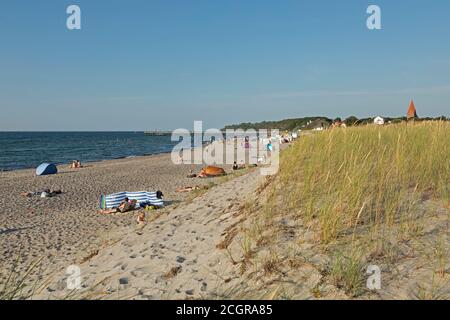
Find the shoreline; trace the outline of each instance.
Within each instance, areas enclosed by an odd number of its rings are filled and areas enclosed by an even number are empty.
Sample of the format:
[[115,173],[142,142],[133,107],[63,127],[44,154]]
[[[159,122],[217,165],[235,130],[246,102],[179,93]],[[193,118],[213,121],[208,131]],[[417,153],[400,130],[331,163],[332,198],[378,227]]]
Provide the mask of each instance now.
[[[169,151],[161,151],[163,152],[158,152],[145,154],[129,156],[125,156],[114,158],[109,158],[101,160],[90,160],[82,161],[82,165],[86,164],[90,165],[98,163],[102,163],[106,161],[112,161],[128,159],[132,159],[140,157],[148,157],[162,155],[171,154],[171,152]],[[37,168],[37,166],[35,167],[24,167],[12,169],[6,169],[0,168],[0,175],[3,171],[4,173],[9,172],[14,172],[24,170],[32,170]],[[56,165],[57,167],[60,166],[67,166],[71,165],[69,163],[57,162],[49,162],[47,163],[52,163]]]
[[[154,191],[161,190],[164,194],[165,208],[147,214],[150,225],[158,216],[169,214],[179,206],[199,195],[195,192],[178,193],[177,188],[192,187],[208,188],[228,179],[216,178],[199,179],[187,177],[192,171],[198,173],[205,164],[174,164],[171,160],[171,153],[158,153],[160,154],[143,155],[130,158],[114,159],[85,163],[83,168],[71,169],[67,166],[58,165],[58,174],[45,176],[36,176],[33,168],[0,172],[0,249],[1,255],[0,262],[0,286],[10,271],[20,274],[25,273],[28,267],[38,260],[42,259],[41,263],[30,275],[30,279],[45,279],[68,265],[79,263],[94,253],[108,245],[117,237],[125,237],[136,231],[136,219],[138,210],[118,215],[99,215],[98,210],[98,199],[101,194],[108,194],[124,191]],[[62,190],[60,195],[44,199],[37,196],[27,197],[20,195],[25,192],[34,192],[46,189]],[[232,165],[221,165],[227,173],[231,173]],[[233,172],[231,179],[236,178]]]
[[[106,161],[112,161],[128,159],[132,159],[145,157],[149,157],[161,155],[170,155],[173,151],[159,151],[161,152],[147,153],[134,155],[117,157],[115,158],[109,158],[97,160],[86,160],[82,161],[82,164],[91,164],[102,163]],[[0,168],[0,173],[21,171],[22,170],[29,170],[36,169],[40,164],[35,166],[15,168],[10,169]],[[57,162],[46,162],[48,163],[52,163],[58,166],[69,166],[71,163]],[[208,142],[203,142],[202,149],[209,144]],[[192,148],[193,152],[195,148]]]
[[[204,186],[215,179],[191,179],[186,177],[192,169],[196,172],[201,169],[202,165],[177,165],[173,164],[168,153],[154,155],[92,162],[79,169],[70,169],[66,166],[58,166],[58,175],[36,176],[33,169],[23,169],[0,173],[0,231],[1,273],[4,274],[5,268],[11,270],[19,255],[22,261],[16,271],[25,270],[27,265],[44,256],[43,265],[53,265],[62,255],[64,261],[75,261],[79,251],[89,251],[92,244],[101,241],[100,233],[106,233],[125,227],[135,226],[136,211],[117,216],[104,216],[97,213],[99,195],[123,191],[160,190],[164,193],[166,206],[164,210],[168,210],[185,199],[187,195],[175,192],[177,188],[193,185]],[[45,189],[62,190],[62,194],[51,198],[29,197],[20,196],[24,192],[34,192]]]

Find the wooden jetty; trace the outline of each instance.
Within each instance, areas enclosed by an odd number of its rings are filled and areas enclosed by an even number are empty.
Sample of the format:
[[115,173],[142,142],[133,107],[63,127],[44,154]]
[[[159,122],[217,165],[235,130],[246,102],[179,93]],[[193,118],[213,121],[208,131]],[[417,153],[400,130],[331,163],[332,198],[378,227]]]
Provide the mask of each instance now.
[[170,131],[160,131],[156,130],[154,131],[144,131],[144,135],[149,136],[171,136],[172,134],[172,132]]

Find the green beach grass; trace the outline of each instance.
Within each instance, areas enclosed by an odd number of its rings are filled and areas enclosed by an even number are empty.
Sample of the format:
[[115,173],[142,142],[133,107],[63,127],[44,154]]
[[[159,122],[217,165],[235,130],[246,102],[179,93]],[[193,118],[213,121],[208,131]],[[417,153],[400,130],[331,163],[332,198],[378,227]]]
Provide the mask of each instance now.
[[308,222],[314,222],[320,241],[325,244],[336,239],[341,235],[353,231],[359,224],[368,224],[376,234],[396,224],[402,224],[404,233],[412,233],[417,229],[415,213],[423,198],[432,198],[448,207],[450,191],[450,122],[427,122],[418,124],[404,124],[379,127],[371,126],[329,130],[322,133],[303,137],[282,154],[277,188],[273,188],[270,198],[282,197],[284,201],[268,201],[269,211],[294,211]]
[[[278,252],[280,266],[308,264],[308,254],[326,255],[329,261],[318,269],[324,278],[323,282],[331,284],[342,290],[350,297],[357,297],[367,293],[365,283],[367,266],[373,263],[383,265],[389,275],[404,255],[400,248],[407,246],[415,258],[437,265],[428,267],[438,279],[444,279],[449,250],[442,250],[447,242],[438,240],[445,236],[449,215],[444,212],[450,212],[450,123],[443,121],[405,123],[382,126],[370,125],[346,128],[336,128],[302,136],[281,154],[279,173],[274,177],[269,178],[261,188],[265,195],[256,203],[250,204],[247,214],[251,217],[242,230],[246,245],[242,250],[242,264],[253,266],[252,272],[267,273],[263,266],[266,252]],[[437,226],[431,235],[424,231],[431,223],[430,218],[443,213],[445,222],[431,222]],[[296,235],[287,245],[285,238],[286,230],[293,230]],[[421,249],[419,245],[429,235],[430,244]],[[318,289],[313,287],[314,296],[320,296]],[[304,243],[310,243],[309,249],[302,249]],[[295,227],[286,229],[286,221]],[[282,248],[289,247],[293,248],[291,253]],[[279,268],[272,262],[271,269]],[[249,262],[249,255],[254,260]]]

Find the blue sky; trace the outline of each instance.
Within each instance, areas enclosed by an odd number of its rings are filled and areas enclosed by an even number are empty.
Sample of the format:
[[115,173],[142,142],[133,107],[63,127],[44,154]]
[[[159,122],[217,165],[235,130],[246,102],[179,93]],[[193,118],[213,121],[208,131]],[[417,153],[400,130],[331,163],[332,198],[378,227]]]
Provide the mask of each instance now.
[[[91,0],[87,1],[45,0],[41,1],[5,0],[0,3],[0,130],[134,130],[192,128],[194,120],[204,120],[204,127],[221,127],[225,124],[317,115],[346,117],[350,115],[361,117],[379,115],[396,116],[405,114],[410,99],[414,98],[420,116],[450,115],[450,2],[446,0],[373,1],[353,0],[266,1],[262,0],[160,0]],[[69,31],[66,27],[66,7],[72,4],[80,5],[82,14],[82,30]],[[382,30],[371,31],[366,28],[367,8],[371,4],[380,5],[382,12]]]

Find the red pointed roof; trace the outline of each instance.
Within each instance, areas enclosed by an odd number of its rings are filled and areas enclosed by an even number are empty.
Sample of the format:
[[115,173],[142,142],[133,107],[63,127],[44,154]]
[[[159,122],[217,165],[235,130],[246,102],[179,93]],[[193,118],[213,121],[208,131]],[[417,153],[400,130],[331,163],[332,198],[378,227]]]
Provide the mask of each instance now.
[[411,100],[407,114],[407,118],[409,119],[413,118],[417,118],[417,114],[415,106],[413,100]]

